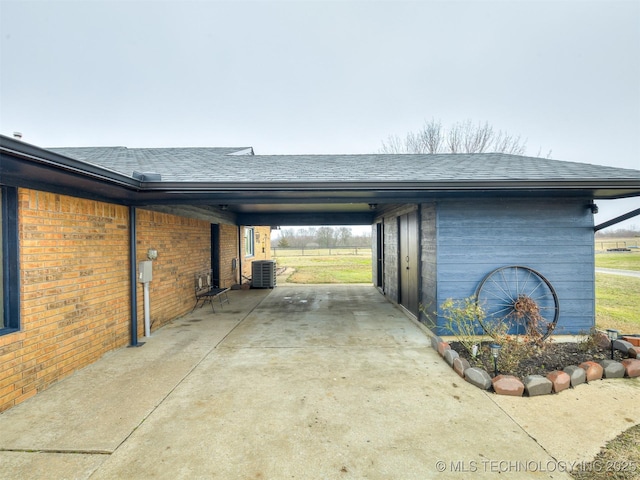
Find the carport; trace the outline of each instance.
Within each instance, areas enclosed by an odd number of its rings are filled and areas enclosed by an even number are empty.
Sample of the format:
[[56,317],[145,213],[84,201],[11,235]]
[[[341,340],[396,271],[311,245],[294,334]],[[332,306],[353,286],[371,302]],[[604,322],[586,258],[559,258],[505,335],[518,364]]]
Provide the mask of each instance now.
[[[461,471],[471,471],[480,478],[492,478],[505,473],[532,471],[540,478],[570,478],[566,473],[569,463],[591,460],[603,442],[640,419],[640,410],[627,402],[629,382],[601,382],[596,385],[584,385],[563,397],[497,398],[461,380],[432,349],[424,329],[387,300],[372,286],[289,286],[268,290],[233,291],[229,307],[215,314],[205,307],[174,321],[153,335],[144,348],[120,349],[0,416],[0,476],[8,478],[73,478],[80,479],[149,478],[390,478],[419,479],[436,477],[459,478]],[[595,415],[581,415],[583,405],[597,405],[609,413],[606,425]],[[547,412],[541,422],[539,411]]]
[[[438,307],[448,298],[460,299],[473,296],[482,280],[493,271],[512,265],[525,265],[542,274],[557,291],[559,317],[555,334],[574,334],[594,326],[593,232],[639,214],[640,208],[599,226],[596,221],[598,199],[640,197],[640,171],[497,153],[417,155],[255,155],[251,147],[221,148],[128,149],[123,147],[100,148],[51,148],[56,161],[72,164],[88,162],[113,169],[127,185],[126,193],[117,193],[131,206],[202,219],[214,224],[253,225],[371,225],[373,241],[372,283],[391,301],[399,305],[438,334],[442,334],[444,320]],[[57,175],[55,183],[71,185],[70,180]],[[82,180],[96,182],[95,176]],[[29,169],[29,178],[37,173]]]
[[246,258],[241,253],[241,229],[249,226],[308,225],[371,225],[373,236],[373,285],[386,299],[439,335],[444,324],[439,307],[446,298],[462,299],[471,296],[487,273],[507,265],[525,265],[543,273],[555,288],[561,307],[557,333],[573,334],[593,327],[595,298],[593,256],[596,200],[640,196],[640,171],[502,154],[410,155],[254,155],[252,148],[42,148],[0,135],[0,163],[3,228],[3,324],[0,328],[0,383],[0,410],[10,408],[110,351],[129,344],[136,345],[141,331],[142,289],[137,283],[137,264],[160,242],[157,290],[151,291],[151,305],[164,316],[155,328],[187,313],[193,306],[194,273],[213,264],[218,253],[221,267],[234,268]]

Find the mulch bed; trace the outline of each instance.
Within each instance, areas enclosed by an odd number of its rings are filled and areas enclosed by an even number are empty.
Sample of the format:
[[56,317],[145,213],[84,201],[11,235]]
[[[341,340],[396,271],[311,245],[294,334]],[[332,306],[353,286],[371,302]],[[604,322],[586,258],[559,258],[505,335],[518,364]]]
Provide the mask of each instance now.
[[[570,365],[577,365],[586,361],[597,361],[611,358],[611,350],[597,345],[586,345],[573,342],[545,343],[542,348],[532,347],[531,354],[522,360],[513,368],[508,371],[504,371],[499,368],[499,374],[507,374],[522,378],[534,374],[546,376],[550,371],[561,370]],[[490,342],[485,342],[481,344],[479,353],[474,360],[460,342],[451,342],[450,346],[463,358],[467,359],[471,365],[485,369],[492,377],[494,373],[494,360],[488,348]],[[620,361],[627,357],[616,350],[614,354],[614,360]]]

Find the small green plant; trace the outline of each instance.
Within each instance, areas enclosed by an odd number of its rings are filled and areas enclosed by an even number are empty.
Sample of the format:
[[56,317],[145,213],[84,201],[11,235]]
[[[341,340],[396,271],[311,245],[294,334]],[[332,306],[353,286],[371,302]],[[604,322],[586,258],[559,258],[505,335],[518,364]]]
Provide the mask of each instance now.
[[533,354],[533,350],[532,346],[529,342],[523,341],[516,335],[505,335],[505,336],[496,340],[502,347],[498,361],[498,369],[502,372],[508,372],[515,371],[521,362]]
[[587,352],[596,348],[598,343],[597,340],[598,331],[593,326],[589,331],[580,335],[576,340],[576,344],[578,351],[583,352]]
[[[542,320],[538,306],[535,301],[526,297],[519,297],[514,313],[498,321],[490,322],[484,321],[480,323],[480,319],[485,320],[485,311],[474,296],[460,300],[448,299],[440,305],[442,316],[445,320],[443,326],[444,330],[451,333],[468,353],[472,362],[482,366],[489,371],[493,371],[493,358],[490,351],[489,343],[498,343],[501,347],[498,362],[498,370],[502,372],[515,371],[523,361],[543,353],[549,344],[543,340],[539,325]],[[524,334],[509,334],[513,327],[524,327]],[[492,342],[482,342],[480,337],[483,333],[491,337]]]
[[473,296],[460,300],[447,299],[441,305],[442,315],[445,320],[444,329],[452,334],[468,352],[472,358],[475,358],[478,352],[478,345],[479,343],[478,334],[483,331],[478,319],[484,317],[484,312],[481,306],[476,302],[476,298]]

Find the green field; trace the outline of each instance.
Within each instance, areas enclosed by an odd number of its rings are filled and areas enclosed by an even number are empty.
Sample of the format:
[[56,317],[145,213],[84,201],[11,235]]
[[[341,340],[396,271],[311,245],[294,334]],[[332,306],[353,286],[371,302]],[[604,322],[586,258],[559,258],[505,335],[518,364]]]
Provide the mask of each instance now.
[[632,249],[632,252],[617,252],[597,253],[595,256],[595,261],[596,267],[626,270],[640,271],[640,249]]
[[[596,326],[600,329],[614,328],[626,333],[640,333],[640,278],[629,277],[600,273],[596,273]],[[633,248],[631,252],[616,252],[596,253],[595,258],[595,267],[634,271],[640,271],[640,251]]]
[[370,251],[365,255],[308,256],[277,256],[276,261],[279,269],[286,267],[288,269],[285,281],[289,283],[309,284],[328,283],[372,283],[372,271]]
[[600,329],[612,328],[627,333],[640,333],[640,278],[597,273],[596,278],[596,326]]

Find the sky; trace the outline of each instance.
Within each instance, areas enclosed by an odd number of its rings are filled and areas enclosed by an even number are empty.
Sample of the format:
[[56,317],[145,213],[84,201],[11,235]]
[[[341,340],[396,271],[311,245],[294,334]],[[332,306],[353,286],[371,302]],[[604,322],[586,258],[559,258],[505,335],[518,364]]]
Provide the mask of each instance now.
[[[550,150],[553,159],[640,169],[640,2],[635,0],[433,1],[149,1],[60,1],[0,0],[0,134],[22,133],[24,141],[43,147],[80,146],[166,147],[171,146],[252,146],[256,154],[376,153],[389,135],[404,135],[434,118],[446,126],[460,121],[487,122],[495,128],[527,140],[527,154],[546,156]],[[640,198],[611,202],[599,201],[597,224],[640,206]],[[619,226],[640,227],[638,216]]]

